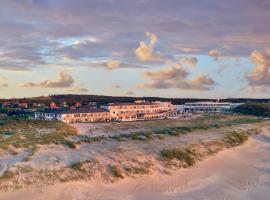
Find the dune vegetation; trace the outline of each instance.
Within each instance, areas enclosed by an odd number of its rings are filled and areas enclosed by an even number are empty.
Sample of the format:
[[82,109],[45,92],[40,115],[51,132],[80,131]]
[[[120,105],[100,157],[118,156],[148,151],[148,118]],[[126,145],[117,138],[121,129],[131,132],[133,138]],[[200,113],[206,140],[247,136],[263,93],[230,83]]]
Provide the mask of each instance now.
[[247,115],[251,115],[263,117],[270,117],[270,103],[248,103],[241,105],[237,107],[233,110],[234,112]]
[[229,115],[204,115],[195,118],[182,120],[167,120],[127,123],[108,123],[103,126],[112,126],[117,133],[118,129],[124,129],[128,134],[121,133],[113,135],[93,136],[80,135],[74,127],[59,121],[44,121],[23,119],[8,117],[4,117],[0,118],[0,153],[11,158],[17,154],[21,154],[22,158],[7,165],[0,163],[0,190],[4,191],[26,187],[33,184],[53,184],[57,182],[64,182],[80,180],[89,180],[97,178],[101,179],[106,182],[113,182],[128,177],[133,177],[150,173],[158,169],[162,173],[170,173],[176,168],[189,167],[194,165],[208,156],[213,155],[224,149],[231,148],[240,145],[246,141],[250,135],[259,133],[258,124],[265,123],[263,119],[249,116]]
[[74,145],[69,142],[66,138],[70,136],[73,136],[77,134],[77,130],[73,127],[69,125],[59,121],[53,121],[31,120],[14,117],[0,117],[0,149],[6,150],[9,149],[11,150],[15,148],[17,149],[21,148],[25,148],[34,150],[38,144],[39,145],[60,144],[68,146],[74,149]]

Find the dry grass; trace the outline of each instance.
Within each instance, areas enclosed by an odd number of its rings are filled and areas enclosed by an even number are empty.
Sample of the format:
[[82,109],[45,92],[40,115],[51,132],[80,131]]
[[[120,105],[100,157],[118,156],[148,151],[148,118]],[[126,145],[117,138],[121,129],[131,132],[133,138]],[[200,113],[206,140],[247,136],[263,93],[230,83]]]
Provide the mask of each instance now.
[[110,165],[112,166],[109,166],[110,171],[114,177],[119,178],[124,178],[121,171],[119,167],[115,165]]
[[35,120],[21,119],[6,117],[0,119],[0,149],[8,150],[10,146],[17,148],[30,148],[35,149],[35,146],[39,144],[41,145],[46,144],[63,144],[73,148],[75,147],[66,139],[69,135],[70,136],[78,134],[75,128],[64,123],[59,121],[47,121]]
[[226,147],[226,148],[230,148],[241,145],[242,144],[248,140],[249,135],[254,134],[258,134],[259,130],[251,129],[250,130],[237,132],[236,131],[229,133],[226,134],[223,138],[206,142],[199,144],[188,145],[187,147],[180,148],[164,149],[160,151],[160,155],[164,162],[170,163],[174,160],[176,160],[180,161],[183,165],[180,166],[186,167],[193,166],[198,160],[202,160],[203,158],[213,154],[217,153]]

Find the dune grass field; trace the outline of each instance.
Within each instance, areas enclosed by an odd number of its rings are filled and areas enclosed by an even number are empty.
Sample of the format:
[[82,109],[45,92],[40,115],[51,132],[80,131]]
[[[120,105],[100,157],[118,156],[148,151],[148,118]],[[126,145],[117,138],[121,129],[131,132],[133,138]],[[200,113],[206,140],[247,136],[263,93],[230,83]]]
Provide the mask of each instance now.
[[[197,167],[206,160],[224,151],[235,148],[247,142],[250,138],[257,137],[265,127],[269,127],[269,121],[257,117],[236,115],[199,115],[187,119],[148,121],[141,122],[76,124],[70,125],[57,121],[37,121],[7,117],[1,117],[0,125],[0,199],[14,199],[11,195],[20,194],[25,194],[30,190],[38,193],[53,185],[61,185],[81,183],[85,185],[99,184],[105,187],[121,183],[127,180],[139,180],[144,177],[156,175],[170,177],[182,170]],[[58,199],[56,196],[49,199]]]

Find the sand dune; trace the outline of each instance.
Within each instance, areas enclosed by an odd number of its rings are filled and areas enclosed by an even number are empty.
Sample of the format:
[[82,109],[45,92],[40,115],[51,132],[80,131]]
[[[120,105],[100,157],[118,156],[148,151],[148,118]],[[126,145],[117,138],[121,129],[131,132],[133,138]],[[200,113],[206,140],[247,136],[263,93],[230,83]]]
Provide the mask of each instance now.
[[110,184],[103,184],[95,181],[87,182],[72,182],[60,184],[41,189],[31,188],[21,191],[8,193],[0,195],[0,200],[26,200],[30,199],[41,200],[131,200],[192,200],[207,200],[211,199],[216,200],[230,200],[245,199],[270,200],[270,195],[269,191],[270,187],[270,131],[269,127],[265,127],[260,135],[253,136],[247,143],[239,147],[223,151],[215,156],[211,157],[191,168],[178,170],[175,174],[167,175],[163,175],[156,173],[140,177],[135,179],[129,178],[119,182]]
[[17,199],[24,200],[32,199],[43,200],[119,200],[145,200],[174,200],[179,199],[183,200],[210,199],[216,200],[255,199],[266,200],[270,199],[269,188],[270,190],[270,132],[268,128],[264,128],[261,134],[253,137],[245,145],[232,149],[226,150],[213,157],[211,157],[194,167],[187,169],[181,169],[174,174],[168,175],[162,175],[157,173],[133,179],[129,178],[119,182],[110,184],[99,183],[95,181],[87,182],[74,182],[59,184],[42,189],[32,188],[26,190],[0,195],[0,200],[13,200]]

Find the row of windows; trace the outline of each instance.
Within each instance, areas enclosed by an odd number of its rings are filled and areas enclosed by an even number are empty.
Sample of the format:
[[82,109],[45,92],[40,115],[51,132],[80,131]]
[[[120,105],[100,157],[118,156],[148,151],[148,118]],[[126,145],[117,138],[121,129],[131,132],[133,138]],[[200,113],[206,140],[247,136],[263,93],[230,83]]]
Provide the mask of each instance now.
[[67,114],[66,113],[65,117],[80,117],[93,116],[91,117],[96,116],[107,116],[110,114],[108,113],[91,113],[87,114],[85,113],[83,114],[69,114],[71,115]]
[[210,107],[214,106],[218,107],[219,106],[230,106],[230,104],[186,104],[186,106],[212,106]]
[[116,108],[111,108],[114,109],[135,109],[150,108],[156,108],[161,106],[159,105],[153,105],[149,106],[120,106]]
[[[159,112],[163,110],[160,109],[156,109],[152,110],[138,110],[132,112],[134,113],[146,113]],[[113,111],[113,114],[117,114],[116,113],[120,114],[131,113],[131,111],[121,111],[117,112]]]

